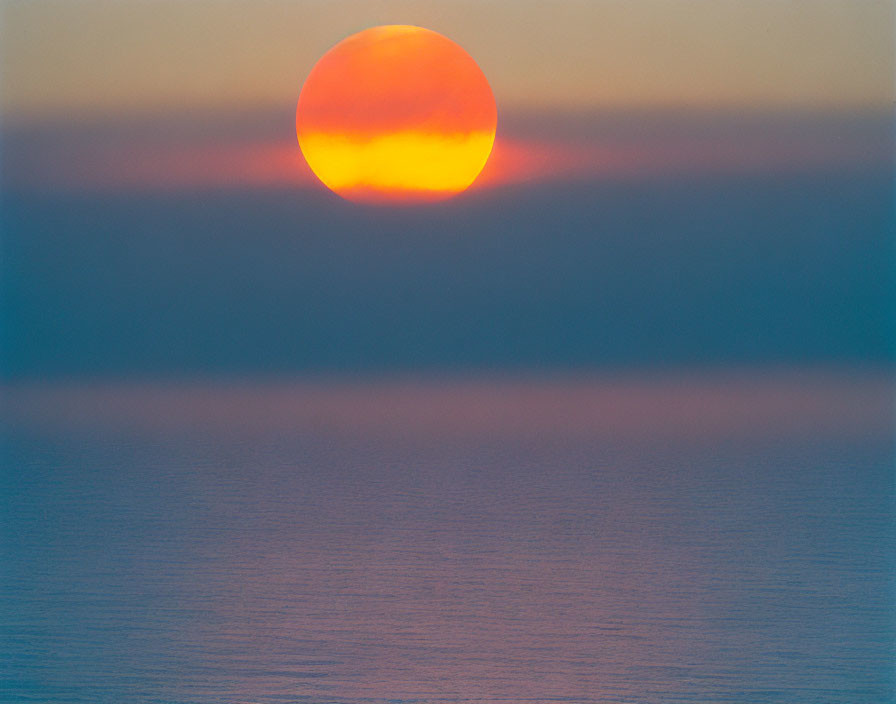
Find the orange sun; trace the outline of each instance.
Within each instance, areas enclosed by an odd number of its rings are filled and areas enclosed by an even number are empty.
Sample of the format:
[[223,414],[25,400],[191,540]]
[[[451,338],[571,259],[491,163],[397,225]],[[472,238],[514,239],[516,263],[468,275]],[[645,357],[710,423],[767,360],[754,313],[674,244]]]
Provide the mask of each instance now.
[[297,106],[296,126],[299,145],[312,171],[330,189],[351,201],[380,203],[437,200],[457,194],[471,185],[486,163],[494,143],[497,115],[494,98],[486,78],[473,59],[458,45],[436,32],[413,26],[393,25],[370,28],[351,36],[334,46],[317,62],[303,86]]

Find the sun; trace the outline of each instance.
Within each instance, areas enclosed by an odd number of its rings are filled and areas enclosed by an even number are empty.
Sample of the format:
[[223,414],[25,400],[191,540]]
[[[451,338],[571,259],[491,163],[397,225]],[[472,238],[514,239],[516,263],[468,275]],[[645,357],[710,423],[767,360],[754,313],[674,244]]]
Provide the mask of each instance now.
[[475,61],[456,43],[433,31],[407,24],[374,27],[352,35],[335,45],[316,64],[302,87],[296,113],[296,130],[301,151],[313,172],[328,188],[350,201],[374,203],[414,202],[440,200],[462,192],[472,184],[487,161],[495,139],[497,111],[490,85]]

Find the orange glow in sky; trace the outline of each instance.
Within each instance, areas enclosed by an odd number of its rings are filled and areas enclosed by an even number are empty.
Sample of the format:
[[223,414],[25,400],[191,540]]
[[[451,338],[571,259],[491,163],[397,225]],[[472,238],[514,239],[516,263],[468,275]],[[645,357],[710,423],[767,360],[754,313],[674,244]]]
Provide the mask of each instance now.
[[459,46],[436,32],[408,25],[391,25],[372,28],[351,36],[330,49],[313,68],[302,89],[297,106],[296,126],[299,145],[312,171],[331,190],[352,201],[377,203],[444,199],[466,189],[475,180],[489,157],[495,139],[497,112],[491,88],[475,61]]

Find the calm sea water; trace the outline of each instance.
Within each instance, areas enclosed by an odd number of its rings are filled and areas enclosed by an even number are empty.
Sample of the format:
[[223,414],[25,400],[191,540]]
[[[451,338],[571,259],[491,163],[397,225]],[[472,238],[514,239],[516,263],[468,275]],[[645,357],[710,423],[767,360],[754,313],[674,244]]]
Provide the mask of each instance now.
[[52,702],[315,702],[630,702],[857,703],[894,701],[894,477],[890,381],[881,377],[811,377],[573,380],[546,382],[395,383],[318,385],[20,387],[6,390],[2,482],[2,601],[0,605],[0,700]]

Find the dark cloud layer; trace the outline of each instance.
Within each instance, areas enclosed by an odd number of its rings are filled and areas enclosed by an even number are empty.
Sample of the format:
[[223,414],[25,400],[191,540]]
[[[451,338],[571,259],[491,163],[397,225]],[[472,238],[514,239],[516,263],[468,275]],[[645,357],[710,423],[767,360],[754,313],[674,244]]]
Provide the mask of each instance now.
[[441,205],[396,211],[351,206],[330,194],[296,189],[215,190],[172,193],[72,194],[7,190],[3,197],[3,370],[6,376],[245,374],[327,371],[557,369],[682,364],[889,362],[892,351],[892,181],[890,169],[878,167],[732,175],[686,175],[544,184],[479,192]]

